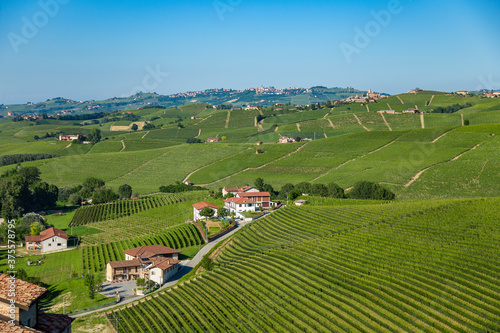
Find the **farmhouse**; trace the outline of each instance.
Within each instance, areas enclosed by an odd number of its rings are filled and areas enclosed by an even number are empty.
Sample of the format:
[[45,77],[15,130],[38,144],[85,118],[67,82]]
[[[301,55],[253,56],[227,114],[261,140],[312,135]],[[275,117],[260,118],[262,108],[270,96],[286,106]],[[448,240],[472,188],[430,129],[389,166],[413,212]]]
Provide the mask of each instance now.
[[493,95],[498,96],[500,96],[500,91],[497,91],[493,92]]
[[217,216],[217,214],[219,207],[215,205],[205,202],[199,202],[192,205],[193,207],[193,220],[197,221],[203,218],[200,214],[201,210],[202,210],[207,207],[211,208],[215,211],[215,215],[213,216]]
[[180,268],[178,257],[180,251],[161,245],[149,245],[135,248],[124,251],[126,260],[108,262],[106,268],[106,280],[109,282],[114,282],[130,280],[135,280],[138,278],[145,278],[153,281],[159,284],[163,284],[175,274]]
[[224,207],[230,211],[232,213],[250,212],[256,211],[256,204],[253,200],[237,197],[234,197],[223,200],[225,201]]
[[459,95],[466,95],[470,92],[466,91],[456,91],[456,94]]
[[[39,301],[46,295],[48,289],[17,279],[13,279],[9,276],[4,274],[0,274],[0,332],[39,332],[70,333],[73,319],[66,315],[45,313],[38,310]],[[15,327],[7,322],[14,319]],[[13,286],[15,286],[15,296],[11,295]]]
[[60,135],[59,137],[59,141],[69,141],[78,140],[82,141],[86,138],[82,135]]
[[214,137],[210,137],[206,139],[207,144],[208,143],[219,142],[221,141],[221,138]]
[[190,119],[193,120],[201,118],[198,116],[191,116]]
[[411,109],[407,109],[403,111],[401,112],[403,113],[407,113],[414,114],[419,113],[419,110],[418,109],[410,108]]
[[241,198],[252,200],[257,206],[258,207],[262,206],[264,208],[270,208],[273,203],[270,199],[270,193],[268,192],[241,192],[236,195],[236,197]]
[[32,236],[25,236],[26,250],[39,250],[43,253],[59,250],[66,249],[68,237],[65,231],[53,227],[40,232],[40,235]]
[[296,137],[292,137],[282,136],[279,138],[279,143],[291,143],[296,142]]
[[241,187],[238,186],[234,187],[225,187],[222,189],[222,193],[224,197],[227,196],[228,193],[235,195],[240,192],[259,192],[258,190],[250,186],[245,186]]

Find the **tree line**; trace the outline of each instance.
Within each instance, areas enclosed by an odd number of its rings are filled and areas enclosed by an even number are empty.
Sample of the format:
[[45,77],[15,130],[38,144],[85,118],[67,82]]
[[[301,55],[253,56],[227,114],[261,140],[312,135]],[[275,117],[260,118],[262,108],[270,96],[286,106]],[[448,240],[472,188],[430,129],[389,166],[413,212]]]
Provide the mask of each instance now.
[[23,154],[16,154],[4,155],[0,156],[0,166],[4,166],[8,165],[17,164],[28,161],[34,161],[44,159],[55,158],[61,156],[59,155],[50,153],[46,154],[40,153],[25,153]]

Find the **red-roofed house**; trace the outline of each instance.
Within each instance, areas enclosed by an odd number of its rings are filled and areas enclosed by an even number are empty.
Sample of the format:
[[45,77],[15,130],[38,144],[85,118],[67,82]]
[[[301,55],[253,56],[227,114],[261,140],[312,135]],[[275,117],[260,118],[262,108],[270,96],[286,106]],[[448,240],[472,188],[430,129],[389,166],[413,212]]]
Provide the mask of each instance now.
[[25,236],[26,250],[39,250],[43,253],[50,252],[67,248],[67,243],[68,237],[65,231],[53,227],[40,232],[40,235],[32,236]]
[[108,282],[117,281],[135,280],[138,278],[145,278],[153,281],[159,284],[163,284],[175,274],[180,268],[178,257],[180,251],[161,245],[149,245],[135,248],[124,251],[126,260],[108,262],[106,268],[106,279]]
[[235,187],[224,187],[222,191],[222,193],[224,197],[227,196],[228,193],[235,195],[240,192],[258,192],[258,190],[250,186],[245,186],[239,187],[241,186],[237,186]]
[[38,332],[71,333],[71,323],[73,319],[65,315],[60,315],[44,313],[38,311],[38,302],[47,294],[47,289],[9,276],[4,274],[0,274],[0,328],[1,332]]
[[224,207],[230,211],[231,212],[235,212],[233,213],[238,214],[242,212],[249,212],[256,211],[256,204],[253,200],[237,197],[230,197],[232,198],[224,199],[225,203]]
[[456,91],[456,94],[459,95],[466,95],[470,92],[466,91]]
[[270,200],[270,196],[271,196],[269,192],[241,192],[236,195],[236,197],[243,198],[251,200],[256,203],[257,207],[269,208],[274,203]]
[[493,95],[498,96],[500,96],[500,91],[497,91],[493,92]]
[[199,220],[203,218],[200,214],[200,213],[202,209],[207,207],[212,208],[215,212],[214,216],[217,216],[217,214],[219,207],[215,205],[205,202],[199,202],[192,205],[193,207],[193,218],[195,221]]

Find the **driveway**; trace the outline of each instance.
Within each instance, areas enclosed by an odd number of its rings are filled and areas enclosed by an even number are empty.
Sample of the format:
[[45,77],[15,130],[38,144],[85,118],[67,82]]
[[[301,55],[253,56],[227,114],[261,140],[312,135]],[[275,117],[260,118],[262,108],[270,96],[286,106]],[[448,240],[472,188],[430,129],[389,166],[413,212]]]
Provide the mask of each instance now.
[[126,282],[104,283],[103,286],[103,290],[101,294],[107,297],[115,297],[116,295],[117,290],[121,298],[133,296],[133,289],[137,288],[136,283],[136,281],[124,281]]

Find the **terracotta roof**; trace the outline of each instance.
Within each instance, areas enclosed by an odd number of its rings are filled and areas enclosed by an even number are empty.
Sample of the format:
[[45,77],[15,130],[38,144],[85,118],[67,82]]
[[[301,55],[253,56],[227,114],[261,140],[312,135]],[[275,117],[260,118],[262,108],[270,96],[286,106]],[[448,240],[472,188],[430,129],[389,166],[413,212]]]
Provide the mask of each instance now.
[[241,197],[270,197],[270,193],[268,192],[241,192],[237,194],[237,195]]
[[5,321],[0,320],[0,332],[7,333],[33,333],[31,332],[38,333],[45,333],[42,331],[31,328],[23,326],[20,326],[12,325]]
[[213,209],[218,209],[220,208],[215,205],[205,202],[201,201],[203,202],[199,202],[192,205],[195,209],[200,210],[206,207],[215,208]]
[[50,238],[54,236],[57,236],[63,238],[67,240],[69,238],[68,237],[65,231],[52,227],[41,232],[40,231],[41,241],[42,241]]
[[134,257],[138,257],[139,256],[145,258],[147,258],[155,255],[168,254],[180,253],[181,251],[176,250],[162,245],[149,245],[147,246],[143,246],[123,251],[125,253]]
[[232,202],[237,203],[255,203],[255,201],[249,199],[237,197],[233,197],[225,200],[224,201],[228,203]]
[[138,259],[134,259],[132,260],[114,261],[109,262],[110,266],[113,268],[135,267],[141,265],[141,261],[137,260]]
[[25,236],[25,242],[40,242],[41,240],[41,236],[39,235],[35,235],[37,236]]
[[250,186],[245,186],[241,187],[237,186],[235,187],[225,187],[224,189],[228,192],[244,192],[249,190],[253,188]]
[[163,270],[165,270],[170,267],[174,265],[179,263],[180,261],[175,259],[169,258],[158,258],[154,260],[153,259],[152,263],[154,267],[157,267]]
[[[29,308],[32,304],[43,296],[47,291],[47,289],[39,286],[19,279],[15,279],[15,302],[20,305],[24,307]],[[0,298],[6,300],[10,300],[11,297],[7,296],[10,292],[12,279],[11,281],[10,276],[4,274],[0,274]]]
[[48,333],[57,333],[62,332],[71,324],[74,319],[66,315],[60,314],[49,313],[39,312],[38,315],[38,321],[37,328],[42,330]]

